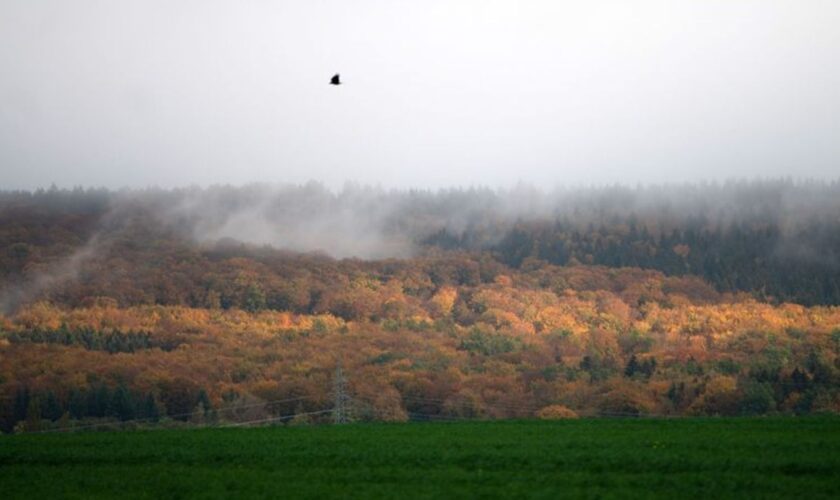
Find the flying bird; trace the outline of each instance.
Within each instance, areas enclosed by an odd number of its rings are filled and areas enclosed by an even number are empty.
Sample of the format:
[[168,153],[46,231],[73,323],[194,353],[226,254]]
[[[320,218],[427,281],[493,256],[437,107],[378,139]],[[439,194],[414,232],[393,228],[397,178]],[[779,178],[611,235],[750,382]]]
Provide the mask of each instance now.
[[330,83],[332,85],[341,85],[340,76],[338,73],[331,78]]

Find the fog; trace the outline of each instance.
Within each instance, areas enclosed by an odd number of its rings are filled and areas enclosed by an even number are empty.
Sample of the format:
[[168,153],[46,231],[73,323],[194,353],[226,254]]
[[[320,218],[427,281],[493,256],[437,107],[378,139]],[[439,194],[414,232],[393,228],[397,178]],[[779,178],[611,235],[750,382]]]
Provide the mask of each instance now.
[[[515,268],[530,257],[561,265],[590,264],[654,268],[669,273],[699,273],[723,289],[758,289],[768,283],[728,282],[729,270],[735,264],[771,284],[771,292],[808,303],[833,303],[840,298],[835,276],[840,268],[840,182],[778,180],[752,181],[549,190],[522,183],[506,190],[489,188],[404,190],[348,184],[337,190],[313,181],[302,185],[256,183],[243,186],[220,186],[165,189],[0,191],[0,312],[13,311],[20,305],[72,286],[90,287],[95,282],[145,279],[154,267],[177,262],[187,267],[197,259],[255,258],[294,259],[302,252],[337,258],[383,259],[440,256],[449,251],[489,256]],[[683,260],[668,260],[680,245],[691,251],[691,270]],[[201,269],[212,270],[209,260]]]
[[[4,0],[0,5],[0,181],[4,189],[86,186],[123,187],[319,182],[336,191],[347,181],[390,188],[437,188],[482,186],[510,188],[520,181],[542,187],[677,182],[739,178],[836,178],[840,169],[840,4],[832,0],[653,1],[531,2],[469,1],[388,2],[384,1],[239,2],[227,1],[142,2]],[[228,227],[209,225],[207,231],[234,234],[242,227],[237,220],[227,220]],[[334,214],[323,230],[340,232],[345,215]],[[338,71],[346,84],[335,88],[326,83]],[[359,241],[359,253],[378,242]]]
[[790,258],[828,261],[834,256],[814,250],[816,235],[834,230],[840,223],[840,185],[836,183],[773,181],[648,186],[632,188],[617,186],[582,189],[543,189],[525,184],[506,189],[399,190],[348,184],[336,191],[314,181],[303,185],[255,184],[240,187],[224,186],[168,190],[132,190],[113,193],[110,210],[103,219],[102,231],[109,235],[129,225],[137,213],[150,214],[155,226],[175,231],[190,241],[207,246],[236,242],[302,252],[320,252],[335,258],[404,258],[418,255],[442,233],[458,239],[457,247],[471,251],[492,248],[517,224],[560,222],[584,232],[596,227],[634,224],[659,234],[693,225],[705,229],[725,229],[735,224],[779,229],[779,252]]

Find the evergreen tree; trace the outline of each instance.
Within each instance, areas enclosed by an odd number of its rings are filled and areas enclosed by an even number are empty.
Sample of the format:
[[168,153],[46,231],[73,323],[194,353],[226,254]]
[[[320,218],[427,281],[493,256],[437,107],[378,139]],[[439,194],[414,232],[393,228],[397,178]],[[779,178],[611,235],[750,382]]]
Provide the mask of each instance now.
[[40,405],[39,398],[35,397],[30,397],[27,410],[24,429],[28,432],[34,432],[42,430],[42,413]]
[[77,419],[83,419],[87,414],[87,409],[86,396],[84,392],[74,388],[70,392],[68,398],[68,410],[72,418]]
[[125,386],[121,384],[113,393],[110,399],[108,410],[108,416],[112,416],[117,418],[122,421],[125,421],[133,419],[135,415],[133,399],[131,393],[127,390]]
[[23,386],[18,388],[15,395],[13,418],[14,422],[17,422],[25,420],[27,416],[30,402],[30,392],[27,386]]
[[640,366],[634,353],[629,360],[625,368],[624,373],[625,377],[631,378],[640,370]]
[[58,399],[53,391],[48,391],[42,408],[42,417],[51,421],[55,421],[59,419],[64,412],[64,411]]

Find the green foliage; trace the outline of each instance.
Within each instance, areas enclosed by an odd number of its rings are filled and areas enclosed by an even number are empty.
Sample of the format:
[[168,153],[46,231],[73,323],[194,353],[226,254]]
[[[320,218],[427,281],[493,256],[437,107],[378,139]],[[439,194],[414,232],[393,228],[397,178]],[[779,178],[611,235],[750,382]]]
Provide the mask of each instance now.
[[473,329],[466,338],[462,339],[458,349],[487,356],[492,356],[512,352],[521,349],[522,345],[521,340],[502,334],[484,332],[478,329]]
[[64,412],[58,399],[53,391],[48,391],[46,395],[43,399],[43,403],[41,407],[41,417],[48,420],[55,421],[59,419]]
[[258,284],[249,284],[245,292],[243,308],[251,312],[254,312],[265,309],[266,305],[266,298],[263,290]]
[[121,384],[114,389],[102,383],[95,383],[89,387],[81,389],[75,388],[61,396],[52,391],[40,392],[30,391],[26,386],[19,388],[15,396],[12,411],[8,418],[0,419],[0,429],[8,433],[18,424],[24,421],[27,428],[34,426],[41,428],[66,416],[78,423],[87,420],[125,421],[134,420],[151,423],[157,422],[160,417],[169,415],[181,419],[187,418],[179,413],[190,412],[184,408],[202,405],[209,412],[213,407],[206,391],[197,388],[191,383],[179,379],[163,384],[162,393],[172,409],[167,412],[160,404],[153,393],[145,393],[132,390]]
[[650,378],[656,370],[656,366],[657,364],[655,358],[649,357],[639,362],[634,353],[630,358],[624,370],[625,377],[632,378],[635,376],[641,376],[645,378]]
[[368,363],[375,365],[384,365],[396,360],[402,359],[406,356],[399,353],[389,352],[385,352],[370,359]]
[[741,369],[740,364],[735,361],[730,357],[725,357],[725,358],[718,360],[716,367],[719,372],[726,375],[735,375],[739,373]]
[[617,372],[617,368],[613,360],[595,353],[583,357],[579,365],[579,369],[589,373],[591,382],[603,381],[607,379]]
[[[834,221],[827,227],[815,222],[796,236],[787,235],[787,239],[806,241],[825,258],[818,262],[777,251],[784,244],[782,225],[769,210],[750,222],[734,223],[688,218],[669,231],[658,235],[646,229],[657,224],[646,223],[642,232],[623,214],[616,214],[608,220],[601,220],[601,227],[582,227],[581,223],[569,218],[521,222],[512,227],[494,248],[503,263],[517,268],[533,258],[560,265],[566,265],[584,257],[590,263],[612,267],[638,267],[658,270],[670,275],[699,275],[722,291],[748,291],[763,299],[772,298],[805,304],[840,304],[840,271],[830,264],[840,257],[840,229]],[[686,249],[681,256],[675,249]],[[629,222],[632,230],[626,230]]]
[[685,402],[686,398],[686,386],[684,382],[672,382],[666,394],[667,398],[671,401],[674,407],[678,408]]
[[631,329],[627,334],[620,335],[618,339],[619,345],[624,353],[631,354],[648,352],[655,342],[650,336],[642,333],[635,329]]
[[135,403],[133,397],[125,386],[120,385],[114,392],[108,405],[107,413],[114,416],[122,421],[130,420],[135,417]]
[[763,383],[755,381],[748,381],[742,389],[742,395],[740,403],[740,410],[742,414],[749,415],[759,415],[766,414],[776,409],[776,404],[772,387],[767,383]]
[[691,375],[699,376],[704,374],[704,369],[702,365],[696,361],[693,357],[689,357],[685,364],[684,368],[685,372]]
[[547,381],[554,381],[559,379],[565,372],[565,367],[561,364],[556,364],[544,368],[541,372],[542,377]]
[[100,351],[105,351],[109,353],[131,353],[142,349],[159,348],[165,351],[170,351],[174,349],[181,343],[176,340],[170,339],[156,339],[146,332],[122,332],[117,330],[106,333],[87,328],[70,329],[65,324],[57,329],[49,330],[33,329],[35,330],[7,333],[6,338],[12,343],[35,343],[58,344],[69,346],[80,346],[87,350]]

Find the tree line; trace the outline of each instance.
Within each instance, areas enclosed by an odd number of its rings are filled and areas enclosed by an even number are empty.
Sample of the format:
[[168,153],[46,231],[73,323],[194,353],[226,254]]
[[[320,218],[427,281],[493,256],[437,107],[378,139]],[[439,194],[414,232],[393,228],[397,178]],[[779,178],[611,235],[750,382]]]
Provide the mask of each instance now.
[[[434,191],[389,191],[353,186],[336,193],[314,183],[301,186],[254,186],[130,191],[49,189],[32,192],[0,192],[0,287],[9,306],[43,297],[77,304],[85,297],[119,295],[120,305],[151,303],[285,310],[317,309],[318,290],[296,290],[301,279],[293,267],[303,261],[309,269],[349,266],[376,268],[400,267],[390,257],[399,257],[406,266],[421,266],[440,253],[454,253],[441,267],[463,255],[480,265],[484,280],[500,266],[517,267],[545,262],[560,265],[597,265],[658,270],[669,276],[700,276],[720,292],[746,292],[761,300],[816,305],[840,304],[840,183],[781,180],[631,188],[611,187],[545,192],[521,187],[509,190],[457,189]],[[265,285],[232,292],[231,277],[216,270],[236,264],[281,276],[289,284],[285,293],[272,295]],[[442,279],[457,284],[473,279],[471,269],[441,270],[421,268],[438,285]],[[74,278],[45,285],[43,277],[57,275]],[[329,263],[330,257],[364,257],[362,264],[351,258]],[[76,288],[52,292],[72,280]]]
[[178,346],[178,342],[171,339],[161,339],[153,336],[147,332],[123,332],[116,330],[104,332],[82,327],[72,329],[63,323],[59,328],[43,330],[39,329],[11,332],[4,337],[13,343],[35,343],[58,344],[69,346],[79,346],[86,349],[104,351],[110,353],[131,353],[141,349],[159,348],[165,351],[170,351]]

